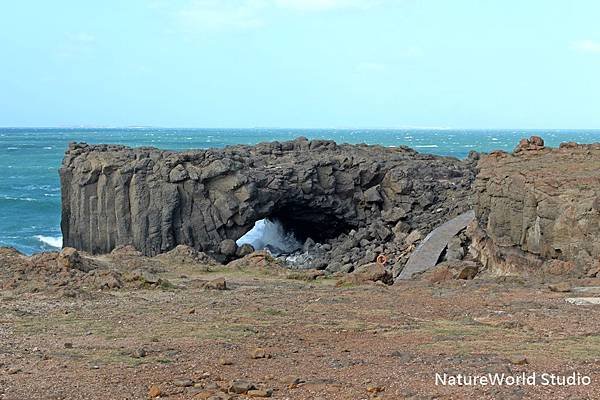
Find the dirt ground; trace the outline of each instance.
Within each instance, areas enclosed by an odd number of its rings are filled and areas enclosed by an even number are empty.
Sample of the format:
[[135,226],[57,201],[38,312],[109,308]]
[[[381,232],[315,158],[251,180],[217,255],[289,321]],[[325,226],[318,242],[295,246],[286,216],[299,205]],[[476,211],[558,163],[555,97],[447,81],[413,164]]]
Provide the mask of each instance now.
[[[200,268],[188,266],[173,267],[158,274],[171,284],[145,288],[125,287],[117,290],[23,291],[8,288],[0,291],[0,399],[147,399],[151,394],[168,399],[207,399],[248,398],[247,394],[224,393],[256,387],[250,394],[278,399],[530,399],[600,399],[600,331],[599,306],[576,306],[564,302],[572,293],[552,293],[545,284],[526,282],[520,279],[452,281],[435,284],[419,281],[387,286],[380,284],[335,286],[336,279],[300,280],[293,276],[222,267]],[[482,374],[498,372],[513,376],[525,372],[589,375],[592,383],[587,386],[436,386],[435,374]],[[228,290],[208,290],[199,283],[224,276]],[[593,280],[576,284],[598,285]]]

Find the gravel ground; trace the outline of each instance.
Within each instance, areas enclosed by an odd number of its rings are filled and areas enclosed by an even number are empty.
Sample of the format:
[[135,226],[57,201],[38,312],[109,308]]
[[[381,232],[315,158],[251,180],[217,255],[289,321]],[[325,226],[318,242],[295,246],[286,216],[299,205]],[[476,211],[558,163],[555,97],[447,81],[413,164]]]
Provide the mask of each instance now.
[[[600,398],[600,319],[596,318],[599,307],[567,304],[564,299],[574,294],[551,292],[545,284],[510,280],[447,281],[437,285],[416,281],[390,286],[379,284],[335,286],[335,279],[300,280],[260,271],[198,268],[187,265],[168,268],[158,274],[171,284],[145,288],[124,287],[116,290],[28,290],[6,289],[0,291],[0,399],[145,399],[152,395],[170,399],[221,399],[271,395],[274,399],[487,399],[508,398],[573,399]],[[533,374],[589,375],[591,385],[565,386],[519,386],[436,386],[435,373],[478,375],[496,373],[508,375]],[[203,289],[203,282],[223,277],[229,290]],[[575,282],[578,285],[596,285],[595,281]],[[224,393],[245,390],[256,387],[246,394]]]

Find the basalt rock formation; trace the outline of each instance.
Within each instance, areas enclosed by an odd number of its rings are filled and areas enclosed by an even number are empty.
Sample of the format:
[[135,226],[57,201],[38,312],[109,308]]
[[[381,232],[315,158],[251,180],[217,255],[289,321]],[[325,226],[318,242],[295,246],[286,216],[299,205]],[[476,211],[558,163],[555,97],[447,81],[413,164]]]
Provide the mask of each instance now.
[[465,160],[421,154],[405,147],[387,148],[377,146],[337,144],[332,141],[299,139],[293,141],[182,152],[108,145],[70,144],[60,172],[62,189],[62,228],[65,245],[92,253],[108,253],[118,246],[132,245],[143,254],[151,256],[168,251],[183,243],[223,261],[236,257],[235,241],[251,229],[256,221],[264,218],[277,219],[305,243],[305,267],[327,268],[331,271],[349,271],[362,264],[373,262],[378,254],[386,254],[390,263],[406,262],[406,251],[417,239],[445,221],[468,210],[477,154]]
[[470,227],[472,247],[480,261],[493,272],[500,274],[527,274],[536,273],[580,275],[589,271],[600,258],[600,144],[581,145],[574,143],[564,143],[558,148],[546,148],[542,139],[537,137],[521,141],[514,153],[496,152],[481,157],[478,167],[480,171],[474,185],[475,209],[478,223]]

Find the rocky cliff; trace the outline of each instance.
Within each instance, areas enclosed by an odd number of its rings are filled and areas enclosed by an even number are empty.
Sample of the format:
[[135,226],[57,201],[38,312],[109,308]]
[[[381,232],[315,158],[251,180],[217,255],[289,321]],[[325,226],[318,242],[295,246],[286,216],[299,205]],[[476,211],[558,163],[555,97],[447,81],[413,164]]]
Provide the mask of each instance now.
[[482,157],[478,165],[480,171],[474,186],[475,208],[479,224],[471,227],[473,247],[481,261],[493,271],[501,274],[546,272],[552,274],[582,274],[589,270],[600,257],[600,144],[582,145],[574,143],[564,143],[558,148],[546,148],[542,139],[537,136],[528,140],[524,139],[513,153],[495,152]]
[[183,152],[163,151],[152,148],[133,148],[111,145],[70,144],[60,172],[62,189],[62,227],[65,245],[93,253],[107,253],[121,245],[132,245],[146,255],[155,255],[185,244],[224,260],[235,256],[235,240],[251,229],[256,221],[265,218],[278,219],[298,237],[321,250],[320,256],[306,259],[310,266],[332,270],[350,270],[361,263],[372,262],[378,254],[386,254],[392,263],[404,263],[408,246],[436,226],[468,209],[476,155],[466,160],[420,154],[408,148],[387,148],[363,145],[339,145],[331,141],[298,139],[293,141]]

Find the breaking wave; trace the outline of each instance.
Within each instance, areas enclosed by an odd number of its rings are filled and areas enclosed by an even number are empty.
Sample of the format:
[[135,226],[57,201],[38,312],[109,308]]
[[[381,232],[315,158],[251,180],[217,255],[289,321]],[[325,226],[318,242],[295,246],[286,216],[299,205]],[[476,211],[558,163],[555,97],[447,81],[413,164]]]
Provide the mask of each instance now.
[[289,254],[294,252],[302,248],[302,244],[297,240],[293,233],[286,232],[282,225],[279,221],[271,221],[267,219],[263,219],[256,222],[254,227],[237,241],[237,245],[250,244],[256,249],[266,249],[274,255]]
[[63,243],[63,239],[62,236],[54,237],[40,235],[36,235],[35,238],[37,239],[41,242],[52,247],[57,248],[62,248]]

